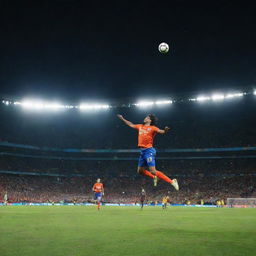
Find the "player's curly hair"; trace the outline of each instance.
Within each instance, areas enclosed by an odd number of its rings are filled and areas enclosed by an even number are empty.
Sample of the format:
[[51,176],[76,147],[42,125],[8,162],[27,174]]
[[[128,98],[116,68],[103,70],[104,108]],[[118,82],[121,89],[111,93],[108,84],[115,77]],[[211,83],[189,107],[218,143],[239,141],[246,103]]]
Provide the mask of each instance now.
[[151,121],[151,125],[156,125],[158,120],[158,119],[154,114],[150,114],[148,115]]

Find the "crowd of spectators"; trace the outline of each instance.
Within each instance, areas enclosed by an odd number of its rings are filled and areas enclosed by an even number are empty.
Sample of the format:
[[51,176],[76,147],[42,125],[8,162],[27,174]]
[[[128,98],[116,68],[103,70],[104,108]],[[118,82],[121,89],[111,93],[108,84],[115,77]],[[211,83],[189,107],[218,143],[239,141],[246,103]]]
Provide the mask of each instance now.
[[[149,178],[140,176],[136,172],[136,163],[119,161],[98,161],[93,163],[85,162],[80,162],[80,170],[72,171],[73,166],[68,166],[70,162],[66,162],[66,168],[69,168],[69,173],[83,175],[80,177],[72,176],[66,177],[56,176],[33,175],[22,175],[24,169],[20,168],[21,174],[1,174],[0,179],[0,198],[3,198],[5,191],[7,191],[10,202],[58,202],[62,201],[73,202],[88,202],[93,198],[92,187],[97,178],[101,178],[105,187],[105,192],[104,201],[115,203],[134,203],[139,200],[140,191],[143,187],[147,193],[147,201],[153,201],[160,200],[165,195],[169,195],[173,203],[183,203],[189,200],[192,203],[197,203],[204,199],[204,202],[213,203],[220,199],[225,200],[230,197],[248,197],[255,196],[256,187],[255,160],[219,160],[215,161],[211,160],[195,161],[159,161],[159,169],[163,171],[172,178],[177,178],[180,185],[180,191],[175,191],[170,184],[160,181],[157,187],[153,187],[153,182]],[[44,169],[35,170],[26,162],[22,160],[26,171],[30,171],[36,174],[47,172],[50,175],[56,174],[56,169],[48,169],[53,164],[45,165]],[[15,160],[8,164],[14,169]]]

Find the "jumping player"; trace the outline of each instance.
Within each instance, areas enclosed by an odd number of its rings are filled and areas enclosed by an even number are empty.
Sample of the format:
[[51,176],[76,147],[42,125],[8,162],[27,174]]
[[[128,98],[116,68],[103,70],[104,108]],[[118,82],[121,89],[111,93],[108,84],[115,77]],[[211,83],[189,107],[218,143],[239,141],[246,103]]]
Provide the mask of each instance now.
[[[179,186],[176,179],[171,179],[164,174],[160,171],[156,170],[155,163],[155,159],[156,151],[153,146],[153,142],[154,138],[157,133],[162,134],[167,134],[170,129],[169,127],[165,127],[164,130],[160,129],[155,126],[157,119],[155,115],[151,114],[145,117],[143,124],[134,124],[126,119],[121,115],[117,115],[119,119],[123,121],[127,125],[132,128],[138,130],[138,146],[141,150],[141,154],[139,159],[138,168],[137,170],[139,174],[150,177],[154,180],[155,187],[157,183],[157,178],[161,179],[172,185],[176,190],[179,190]],[[148,168],[148,170],[145,169]]]
[[144,206],[144,202],[146,198],[146,193],[144,189],[142,189],[140,197],[141,206],[141,210],[142,210]]
[[104,189],[103,184],[102,184],[100,179],[97,179],[97,182],[94,184],[92,189],[94,193],[94,198],[97,204],[97,209],[100,210],[100,204],[102,197],[104,194]]

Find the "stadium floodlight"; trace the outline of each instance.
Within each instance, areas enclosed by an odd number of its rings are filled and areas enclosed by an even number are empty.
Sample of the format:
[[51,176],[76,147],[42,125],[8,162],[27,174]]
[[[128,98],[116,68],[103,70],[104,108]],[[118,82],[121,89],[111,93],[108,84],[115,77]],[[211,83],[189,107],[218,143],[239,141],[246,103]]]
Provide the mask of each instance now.
[[51,109],[53,110],[62,109],[66,107],[62,105],[57,103],[47,103],[43,105],[45,109]]
[[10,103],[11,102],[7,100],[7,101],[4,100],[1,102],[8,106]]
[[38,110],[42,109],[44,108],[44,104],[40,101],[30,101],[26,100],[26,101],[21,102],[21,106],[25,108],[25,109]]
[[76,107],[72,105],[65,105],[64,108],[68,109],[72,109]]
[[212,95],[211,99],[214,101],[219,101],[224,99],[226,97],[222,94],[216,94]]
[[231,94],[228,94],[224,97],[228,99],[233,98],[243,97],[244,95],[244,93],[235,93]]
[[158,100],[160,101],[156,101],[155,104],[158,105],[163,105],[170,104],[174,103],[170,100]]
[[210,97],[204,96],[198,96],[196,99],[196,101],[202,102],[212,99]]
[[256,90],[254,90],[253,94],[256,95]]
[[55,110],[64,109],[65,107],[65,106],[58,103],[48,103],[38,100],[40,101],[30,100],[25,100],[25,101],[18,103],[20,102],[16,102],[15,106],[16,105],[21,105],[23,108],[33,110],[40,110],[44,109],[51,110]]
[[104,104],[80,104],[79,109],[82,110],[102,110],[106,109],[105,110],[110,108],[110,105]]
[[142,107],[147,107],[155,105],[154,104],[154,102],[152,101],[140,101],[137,103],[135,103],[135,106]]

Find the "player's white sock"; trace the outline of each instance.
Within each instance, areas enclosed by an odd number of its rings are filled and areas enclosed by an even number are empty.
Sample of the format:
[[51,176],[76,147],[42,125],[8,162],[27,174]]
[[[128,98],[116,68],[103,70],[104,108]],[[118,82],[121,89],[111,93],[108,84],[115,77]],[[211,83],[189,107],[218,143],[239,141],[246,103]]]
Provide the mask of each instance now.
[[158,181],[158,177],[156,176],[154,176],[153,183],[154,181],[154,186],[157,186]]

